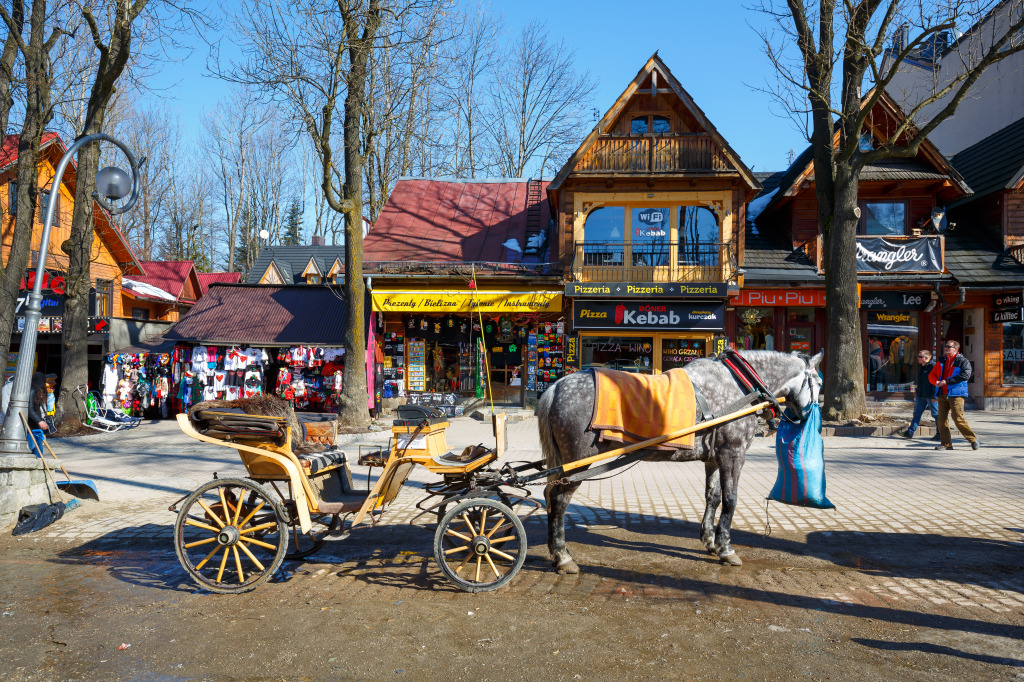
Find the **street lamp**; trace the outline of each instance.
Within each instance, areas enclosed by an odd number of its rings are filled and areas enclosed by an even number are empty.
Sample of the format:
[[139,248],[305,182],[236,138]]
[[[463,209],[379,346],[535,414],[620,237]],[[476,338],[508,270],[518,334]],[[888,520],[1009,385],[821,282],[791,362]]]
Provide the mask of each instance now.
[[[24,453],[28,451],[24,427],[19,414],[27,415],[30,385],[36,347],[42,300],[41,287],[46,263],[50,232],[57,202],[52,200],[47,203],[39,249],[35,280],[26,308],[25,323],[15,373],[10,402],[0,435],[0,452]],[[96,178],[97,191],[93,192],[92,197],[103,209],[113,216],[129,211],[138,199],[139,185],[139,165],[134,156],[124,143],[106,134],[99,133],[85,136],[74,142],[61,159],[57,167],[51,188],[51,193],[59,191],[64,171],[76,152],[84,145],[101,140],[109,142],[120,148],[128,158],[132,172],[130,182],[127,173],[117,167],[107,167],[98,172]],[[124,198],[130,191],[131,195],[125,206],[115,207],[110,205],[106,199],[116,200]]]

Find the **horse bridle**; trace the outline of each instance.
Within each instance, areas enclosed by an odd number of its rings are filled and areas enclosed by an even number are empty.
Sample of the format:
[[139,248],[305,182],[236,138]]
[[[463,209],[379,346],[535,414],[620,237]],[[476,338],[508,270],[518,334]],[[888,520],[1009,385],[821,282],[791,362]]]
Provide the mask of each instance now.
[[[791,423],[801,423],[789,416],[787,409],[782,406],[749,362],[733,349],[727,348],[717,359],[728,368],[742,390],[748,394],[754,393],[761,399],[769,403],[769,409],[773,419],[784,419]],[[804,376],[804,382],[800,388],[800,394],[810,383],[810,369],[805,367]]]

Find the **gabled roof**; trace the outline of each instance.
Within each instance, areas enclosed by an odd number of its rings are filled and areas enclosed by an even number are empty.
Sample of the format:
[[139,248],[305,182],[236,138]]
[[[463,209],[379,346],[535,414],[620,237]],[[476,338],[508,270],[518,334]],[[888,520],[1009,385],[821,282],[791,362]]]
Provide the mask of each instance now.
[[[921,145],[915,159],[886,159],[867,166],[861,171],[861,181],[950,180],[962,194],[971,194],[971,189],[960,174],[927,137]],[[814,182],[813,147],[808,146],[794,161],[778,182],[779,190],[765,208],[763,214],[769,212],[799,192],[805,181]],[[902,122],[906,115],[889,95],[883,91],[876,105],[884,116]],[[870,118],[867,124],[874,139],[879,139],[881,134],[877,126],[873,126]],[[862,100],[863,107],[875,90],[871,90]],[[838,145],[840,132],[836,131],[833,144]],[[915,130],[912,126],[907,132],[914,135]]]
[[1024,117],[1023,117],[956,154],[951,160],[956,169],[963,175],[974,191],[974,195],[969,199],[975,199],[1005,189],[1018,189],[1024,186]]
[[315,258],[311,257],[310,258],[304,269],[301,271],[301,276],[305,278],[311,275],[316,275],[323,276],[323,274],[317,266]]
[[[521,263],[526,245],[529,181],[512,179],[464,180],[444,180],[400,177],[373,227],[363,241],[364,261],[394,262],[401,261],[444,263]],[[533,180],[542,184],[533,209],[539,217],[538,226],[544,230],[550,222],[548,201],[544,198],[547,182]],[[520,250],[511,247],[514,242]]]
[[760,189],[761,185],[751,170],[741,161],[739,156],[732,148],[671,72],[656,51],[645,64],[608,111],[604,115],[579,147],[557,174],[551,183],[549,189],[557,190],[604,131],[609,129],[612,124],[651,73],[656,71],[701,126],[721,149],[732,165],[751,189]]
[[249,272],[245,281],[249,284],[258,284],[273,262],[286,284],[305,284],[303,273],[312,260],[320,273],[327,273],[337,259],[344,263],[345,257],[345,245],[336,246],[318,245],[298,245],[294,246],[276,246],[264,247]]
[[136,276],[136,280],[156,287],[173,295],[178,302],[193,302],[202,296],[202,288],[193,261],[189,260],[182,261],[142,261],[146,274],[143,276]]
[[281,346],[300,345],[343,346],[346,324],[346,303],[341,289],[333,286],[220,284],[210,288],[209,292],[163,335],[168,339],[227,345],[232,344]]
[[[94,202],[94,220],[96,233],[108,248],[111,254],[126,275],[137,276],[144,274],[142,265],[129,242],[109,214]],[[56,132],[45,132],[41,138],[40,154],[47,157],[55,170],[63,155],[67,152],[67,147]],[[8,171],[17,160],[19,135],[6,135],[0,148],[0,173]],[[66,169],[61,183],[74,195],[77,172],[77,163],[73,159]]]
[[241,278],[241,272],[223,272],[201,273],[197,274],[202,290],[202,295],[206,294],[211,284],[216,283],[224,283],[235,284],[239,282]]

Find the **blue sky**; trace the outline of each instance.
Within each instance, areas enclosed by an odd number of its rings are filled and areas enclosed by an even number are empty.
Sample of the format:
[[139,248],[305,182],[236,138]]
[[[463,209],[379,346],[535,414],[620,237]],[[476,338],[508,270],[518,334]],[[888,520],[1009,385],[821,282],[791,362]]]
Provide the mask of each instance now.
[[[750,25],[762,22],[762,16],[746,10],[740,0],[683,0],[646,3],[600,0],[518,0],[514,2],[495,2],[492,6],[502,12],[510,33],[533,20],[545,21],[553,39],[563,38],[577,53],[577,68],[589,71],[598,81],[592,104],[603,114],[655,50],[747,165],[758,171],[784,169],[790,149],[800,152],[807,144],[789,120],[771,113],[777,109],[768,96],[752,89],[750,85],[763,85],[772,75],[771,66],[761,52],[759,39]],[[213,106],[226,89],[224,84],[203,75],[208,48],[201,44],[181,64],[165,65],[154,81],[154,88],[166,89],[157,106],[180,109],[184,135],[195,134],[202,111]]]

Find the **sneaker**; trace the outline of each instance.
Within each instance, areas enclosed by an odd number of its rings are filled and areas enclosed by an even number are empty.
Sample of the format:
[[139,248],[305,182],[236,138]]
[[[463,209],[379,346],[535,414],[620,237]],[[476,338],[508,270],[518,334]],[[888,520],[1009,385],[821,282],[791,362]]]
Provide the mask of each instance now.
[[913,434],[908,431],[905,430],[900,432],[897,435],[900,437],[907,439],[911,439],[913,438]]
[[954,449],[952,445],[946,446],[940,444],[933,449],[938,450],[952,450]]
[[972,450],[978,450],[979,448],[979,443],[976,441],[975,441],[971,443],[971,446]]

